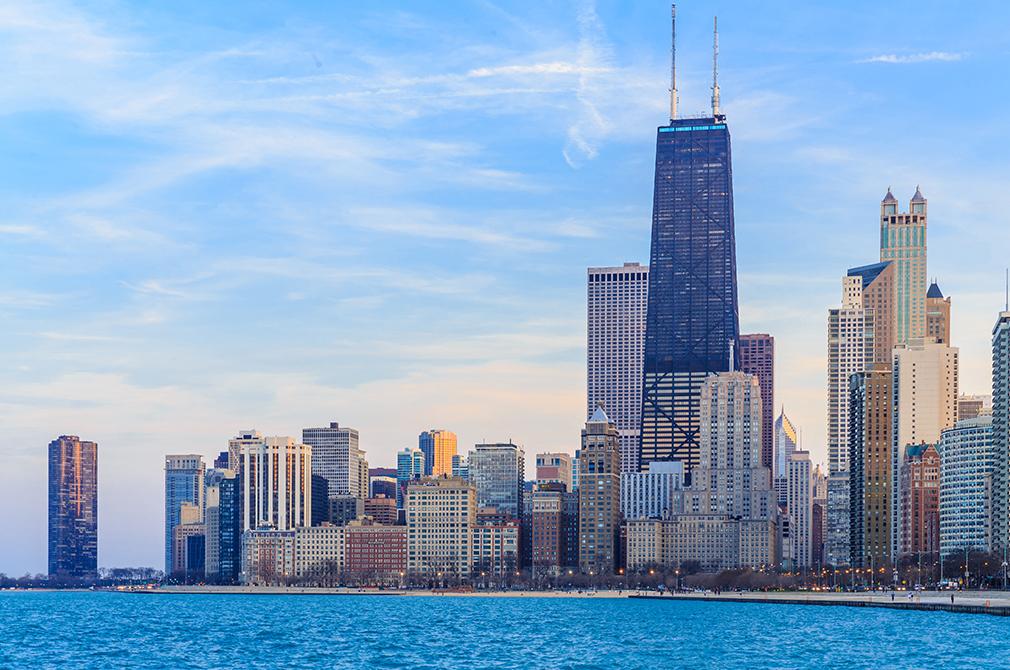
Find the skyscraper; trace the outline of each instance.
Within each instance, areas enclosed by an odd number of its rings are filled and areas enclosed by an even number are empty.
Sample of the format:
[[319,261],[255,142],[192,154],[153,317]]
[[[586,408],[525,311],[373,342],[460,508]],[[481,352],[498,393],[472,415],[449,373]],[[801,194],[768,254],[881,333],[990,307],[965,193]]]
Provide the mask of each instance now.
[[917,186],[910,203],[910,212],[898,213],[898,202],[889,188],[881,203],[880,230],[880,261],[894,261],[895,267],[896,305],[896,343],[902,343],[912,339],[923,338],[926,334],[927,256],[927,202]]
[[642,389],[642,367],[646,318],[649,268],[636,263],[627,263],[619,267],[596,267],[587,269],[587,415],[591,414],[600,401],[620,432],[622,471],[638,469],[638,458]]
[[364,452],[359,447],[359,435],[356,429],[341,426],[336,422],[331,422],[327,427],[313,428],[304,428],[302,432],[302,442],[311,447],[312,459],[312,473],[326,478],[328,482],[329,497],[350,496],[362,499],[368,498],[368,467]]
[[939,551],[939,493],[941,460],[936,448],[933,444],[906,445],[906,455],[901,471],[900,506],[900,554],[933,554]]
[[[991,544],[992,502],[991,489],[995,463],[995,448],[992,437],[993,417],[989,414],[958,421],[953,428],[943,431],[938,447],[941,463],[939,512],[940,518],[940,551],[943,556],[962,551],[966,547],[990,551]],[[1001,548],[991,547],[998,552]]]
[[172,575],[176,564],[174,536],[175,529],[181,522],[181,508],[184,503],[193,504],[198,510],[197,523],[202,522],[203,518],[205,486],[205,464],[202,456],[195,454],[182,454],[165,456],[165,575]]
[[425,455],[421,449],[414,447],[408,447],[397,452],[397,504],[399,509],[404,509],[404,498],[408,482],[424,476],[425,470]]
[[892,371],[880,365],[877,369],[855,375],[850,379],[850,405],[849,410],[850,432],[848,443],[852,468],[849,474],[850,478],[851,559],[854,566],[883,565],[891,560],[892,524],[895,518],[891,511],[896,503],[891,475],[893,442],[892,405]]
[[207,579],[212,583],[223,583],[228,584],[237,582],[241,568],[242,497],[241,493],[241,479],[235,471],[228,469],[216,469],[206,472],[205,514],[206,542],[205,570]]
[[892,556],[897,557],[900,551],[901,540],[900,507],[899,503],[902,498],[901,475],[907,446],[924,443],[937,444],[941,431],[955,425],[957,408],[959,349],[925,339],[914,339],[895,347],[893,354],[893,383],[892,402],[893,412],[891,484],[892,494]]
[[312,449],[308,445],[296,443],[293,437],[282,436],[278,437],[265,437],[258,443],[243,444],[242,448],[241,461],[243,504],[243,531],[254,530],[266,527],[285,532],[301,526],[311,526],[312,514]]
[[740,348],[739,352],[740,368],[742,372],[756,376],[760,386],[762,402],[762,465],[772,470],[774,465],[774,439],[773,435],[774,399],[774,337],[767,334],[744,334],[739,337]]
[[790,522],[790,538],[792,542],[792,555],[796,568],[809,568],[812,564],[812,527],[813,517],[812,494],[812,471],[809,453],[805,451],[795,451],[790,455],[787,467],[787,506]]
[[468,456],[469,480],[476,486],[476,501],[478,508],[493,507],[499,512],[517,520],[522,518],[524,507],[524,473],[525,457],[522,447],[510,443],[477,444]]
[[719,87],[714,77],[711,117],[677,119],[676,67],[672,67],[670,124],[658,128],[657,137],[647,315],[643,370],[640,463],[675,459],[683,461],[688,472],[698,464],[700,439],[699,408],[701,386],[709,375],[734,369],[733,354],[739,336],[730,135],[724,115],[719,111]]
[[1001,553],[1010,543],[1010,310],[1000,313],[992,332],[992,439],[994,455],[991,495],[991,551]]
[[[782,506],[787,505],[788,472],[788,465],[791,455],[798,449],[798,434],[792,423],[785,414],[783,409],[774,424],[774,471],[774,487],[777,493],[777,503]],[[761,411],[764,415],[764,407]]]
[[620,523],[620,475],[619,434],[615,424],[611,421],[602,407],[598,406],[585,425],[579,454],[580,464],[579,505],[579,567],[582,572],[597,575],[613,572],[617,566],[618,554],[618,535]]
[[936,342],[943,344],[950,344],[951,301],[950,297],[944,297],[936,281],[934,281],[928,289],[926,299],[926,336],[934,338]]
[[81,441],[78,436],[62,435],[48,444],[48,571],[51,578],[91,579],[97,576],[97,561],[98,547],[97,524],[98,517],[97,442]]
[[452,458],[457,455],[457,437],[455,433],[442,429],[431,429],[420,433],[418,446],[425,456],[425,475],[431,476],[452,475]]

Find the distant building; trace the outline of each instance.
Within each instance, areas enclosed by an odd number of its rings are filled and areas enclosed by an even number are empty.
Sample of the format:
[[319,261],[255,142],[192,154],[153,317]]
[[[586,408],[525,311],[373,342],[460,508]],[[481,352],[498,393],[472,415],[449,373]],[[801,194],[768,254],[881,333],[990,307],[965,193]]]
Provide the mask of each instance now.
[[385,495],[381,494],[375,497],[366,499],[363,505],[363,515],[372,518],[375,524],[384,525],[396,525],[398,516],[395,498],[387,498]]
[[311,478],[312,487],[311,492],[312,501],[311,526],[318,526],[329,521],[329,482],[325,477],[312,473]]
[[602,407],[598,406],[586,423],[582,433],[580,457],[579,520],[579,568],[584,573],[599,575],[612,572],[617,568],[618,554],[618,536],[620,524],[620,447],[619,432]]
[[364,505],[365,501],[357,497],[344,495],[330,498],[328,508],[328,522],[336,526],[343,526],[360,517],[364,514]]
[[452,462],[453,456],[457,455],[457,437],[455,433],[442,429],[431,429],[420,433],[418,446],[423,453],[425,458],[424,475],[432,476],[451,475],[452,471]]
[[536,469],[536,482],[537,486],[549,483],[562,483],[567,491],[573,490],[572,473],[572,455],[563,452],[540,453],[535,457]]
[[78,436],[62,435],[48,444],[48,570],[50,578],[87,580],[97,577],[98,535],[98,465],[97,442],[82,441]]
[[944,297],[935,280],[928,289],[926,297],[926,336],[932,338],[939,344],[950,344],[951,304],[951,297]]
[[256,441],[250,441],[241,446],[241,465],[243,500],[243,530],[248,531],[268,527],[283,531],[302,526],[312,526],[312,451],[310,446],[296,443],[292,437],[279,436],[261,438]]
[[957,404],[957,417],[958,421],[992,414],[992,398],[991,394],[977,395],[969,395],[963,394],[958,397]]
[[1002,311],[992,331],[992,442],[994,449],[994,465],[992,473],[991,503],[991,527],[990,550],[1002,554],[1010,545],[1010,311]]
[[938,447],[941,463],[939,514],[940,551],[945,556],[962,551],[965,547],[987,550],[991,547],[992,500],[991,493],[997,450],[993,441],[993,416],[983,415],[978,417],[959,421],[954,427],[943,431]]
[[671,515],[682,512],[682,491],[684,483],[684,471],[683,464],[677,461],[662,461],[649,463],[645,472],[621,472],[621,513],[625,519],[654,518],[667,518]]
[[229,465],[229,451],[223,451],[213,460],[213,468],[219,470],[228,469]]
[[828,494],[828,479],[822,470],[820,465],[815,467],[813,478],[813,497],[812,508],[813,516],[811,525],[812,529],[812,564],[815,568],[825,565],[825,549],[827,538],[826,533],[827,529],[826,518]]
[[462,455],[456,454],[452,458],[451,476],[461,478],[468,481],[470,477],[470,471],[468,459]]
[[425,456],[422,450],[418,448],[407,447],[397,453],[397,504],[399,509],[403,509],[406,489],[408,483],[425,475]]
[[648,296],[649,268],[638,263],[626,263],[622,266],[589,268],[587,274],[587,415],[592,413],[600,402],[619,430],[622,472],[638,470],[638,460],[642,383],[643,356]]
[[774,485],[777,495],[777,505],[786,506],[788,479],[788,466],[791,456],[798,449],[798,434],[793,424],[785,414],[783,409],[774,423],[774,442],[775,446],[774,463]]
[[790,520],[790,536],[792,543],[792,557],[796,568],[804,569],[812,567],[813,561],[812,543],[813,533],[812,469],[808,451],[795,451],[790,455],[787,467],[787,507]]
[[238,581],[241,565],[242,501],[241,480],[235,472],[229,469],[214,469],[206,473],[205,512],[204,516],[206,529],[205,552],[205,575],[211,583],[234,583]]
[[477,501],[478,507],[494,507],[516,519],[522,519],[524,496],[524,477],[525,457],[522,447],[510,443],[478,444],[468,455],[469,479],[476,487]]
[[408,483],[405,503],[408,547],[407,571],[410,577],[448,581],[469,578],[472,564],[472,530],[476,520],[476,489],[474,485],[459,478],[442,477],[413,480]]
[[901,473],[900,506],[901,539],[900,554],[936,554],[940,549],[939,503],[940,471],[941,459],[935,446],[930,444],[905,446],[906,454]]
[[369,485],[368,464],[364,453],[359,446],[359,433],[355,428],[342,427],[336,422],[331,422],[327,427],[309,428],[302,429],[302,442],[311,447],[312,461],[312,473],[324,477],[328,482],[328,493],[330,497],[341,496],[351,496],[363,499],[369,496]]
[[889,189],[881,203],[880,230],[880,261],[892,261],[895,265],[896,305],[896,343],[903,343],[924,337],[926,333],[927,259],[927,202],[917,186],[907,213],[898,212],[898,202]]
[[889,368],[881,368],[853,376],[850,382],[850,402],[849,407],[850,433],[848,441],[850,469],[850,564],[856,567],[887,564],[891,561],[892,509],[896,503],[891,481],[892,455],[892,374]]
[[240,580],[241,584],[266,586],[273,585],[286,585],[296,578],[295,546],[296,530],[261,529],[244,531],[242,538],[242,570]]
[[483,520],[479,513],[472,529],[472,555],[471,580],[488,577],[499,580],[515,574],[519,569],[520,523],[518,519],[493,519]]
[[394,476],[382,475],[375,475],[371,476],[370,485],[370,497],[374,498],[380,496],[384,496],[394,501],[394,507],[397,496],[397,479],[394,473]]
[[242,453],[243,447],[250,446],[258,446],[262,444],[262,435],[257,431],[253,429],[239,431],[238,435],[229,440],[228,453],[228,468],[238,473],[241,473],[242,463]]
[[774,465],[774,448],[775,444],[773,435],[774,397],[774,337],[768,334],[742,334],[739,338],[739,352],[740,371],[758,377],[762,400],[762,465],[772,470]]
[[165,456],[165,575],[172,575],[176,570],[174,531],[179,524],[182,505],[187,503],[193,505],[197,511],[197,516],[190,523],[202,523],[203,517],[205,486],[204,478],[206,469],[203,457],[197,454],[182,454]]

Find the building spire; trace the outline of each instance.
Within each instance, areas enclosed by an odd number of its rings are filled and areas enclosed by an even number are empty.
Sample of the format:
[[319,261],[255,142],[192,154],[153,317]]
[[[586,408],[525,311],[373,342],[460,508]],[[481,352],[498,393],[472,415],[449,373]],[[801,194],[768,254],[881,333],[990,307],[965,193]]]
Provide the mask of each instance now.
[[671,8],[671,85],[669,90],[670,96],[670,117],[671,121],[675,120],[677,116],[678,99],[679,95],[676,83],[676,47],[675,43],[676,31],[675,27],[676,19],[676,5],[672,3]]
[[718,82],[718,54],[719,50],[718,43],[718,28],[717,17],[714,17],[713,57],[713,76],[712,99],[712,109],[714,118],[720,115],[719,107],[720,103],[720,92]]

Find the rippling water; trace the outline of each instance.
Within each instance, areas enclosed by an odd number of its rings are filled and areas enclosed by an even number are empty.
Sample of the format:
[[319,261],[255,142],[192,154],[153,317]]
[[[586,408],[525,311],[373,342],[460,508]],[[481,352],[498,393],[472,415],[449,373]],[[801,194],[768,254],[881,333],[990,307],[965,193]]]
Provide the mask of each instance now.
[[709,602],[539,598],[444,598],[381,596],[294,596],[0,592],[0,668],[72,667],[121,668],[323,667],[336,668],[651,668],[1010,668],[1010,620],[991,616],[889,610]]

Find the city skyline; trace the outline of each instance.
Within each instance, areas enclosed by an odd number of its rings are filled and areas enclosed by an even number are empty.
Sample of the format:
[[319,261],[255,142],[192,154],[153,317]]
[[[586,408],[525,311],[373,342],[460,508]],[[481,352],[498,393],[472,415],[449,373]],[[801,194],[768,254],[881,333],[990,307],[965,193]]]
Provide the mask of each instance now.
[[[401,109],[374,93],[340,97],[327,87],[361,85],[362,71],[342,71],[334,17],[318,32],[306,27],[325,10],[308,8],[301,24],[278,30],[266,13],[250,15],[241,30],[198,31],[181,51],[158,51],[185,21],[149,10],[108,17],[73,9],[48,32],[87,36],[78,50],[47,46],[30,29],[33,9],[12,8],[11,46],[0,47],[4,69],[25,77],[22,52],[50,56],[34,75],[41,87],[12,85],[0,127],[13,152],[1,162],[11,211],[0,222],[0,233],[12,254],[0,307],[13,325],[4,336],[13,361],[3,399],[14,466],[0,480],[5,507],[27,505],[23,518],[4,517],[3,533],[19,538],[3,557],[0,572],[42,571],[44,564],[44,445],[59,433],[78,434],[102,444],[101,565],[159,564],[160,462],[168,452],[215,454],[244,425],[283,436],[334,418],[360,429],[371,464],[389,466],[424,426],[444,425],[460,434],[460,446],[511,438],[531,454],[557,450],[574,453],[584,408],[584,282],[586,267],[648,261],[648,196],[653,128],[664,124],[666,29],[652,8],[621,13],[582,7],[556,21],[535,7],[516,17],[486,8],[469,16],[506,34],[471,46],[466,61],[438,52],[428,73],[381,68],[380,83],[411,90]],[[795,38],[797,24],[775,25],[785,6],[754,14],[717,5],[682,10],[682,111],[707,107],[708,15],[722,14],[723,106],[734,128],[741,327],[777,337],[777,398],[788,407],[815,462],[824,462],[823,311],[836,303],[837,278],[858,259],[875,257],[877,205],[889,183],[902,203],[919,183],[930,198],[930,272],[955,302],[952,340],[962,355],[961,389],[970,394],[989,391],[988,331],[1002,302],[1001,261],[989,255],[1006,244],[994,187],[1000,165],[984,172],[938,160],[950,148],[942,125],[899,98],[924,78],[943,77],[950,97],[989,72],[1001,39],[956,13],[945,17],[945,36],[926,30],[881,52],[872,29],[822,8],[805,11],[843,21],[866,42],[815,49],[823,75],[791,64],[795,56],[757,47],[771,29]],[[284,201],[328,188],[307,172],[365,156],[369,176],[396,175],[366,133],[364,116],[386,110],[385,127],[419,129],[429,159],[405,169],[423,183],[384,210],[309,200],[308,214],[291,213]],[[450,17],[397,14],[383,27],[377,13],[355,14],[347,22],[371,35],[451,25]],[[901,122],[864,119],[852,102],[840,112],[818,95],[830,81],[864,104],[885,99]],[[121,102],[99,110],[70,79],[84,63],[100,91],[123,83]],[[522,137],[526,159],[500,146],[509,129],[545,109],[559,110],[551,122]],[[495,212],[470,225],[472,210],[445,204],[454,189],[486,191]],[[762,174],[770,149],[783,145],[814,177]],[[1004,123],[1006,100],[997,97],[969,138],[980,145]],[[244,227],[245,196],[278,170],[285,178],[254,202],[268,213]],[[68,171],[96,162],[88,180],[59,171],[44,179],[36,168],[71,146]],[[412,245],[453,256],[455,267],[398,264]],[[879,158],[859,134],[883,136],[913,159]],[[425,85],[452,88],[461,108],[435,107],[420,93]],[[258,101],[267,107],[232,126],[227,103]],[[166,106],[142,82],[159,75],[173,85]],[[506,132],[474,135],[461,118],[475,115]],[[799,242],[803,254],[775,252],[768,233]],[[243,138],[270,123],[274,143],[242,146]],[[339,128],[317,120],[339,115],[368,98]],[[418,325],[411,317],[434,309],[448,316]],[[622,94],[643,102],[634,113],[617,108]],[[316,119],[313,136],[298,133],[304,117]],[[548,198],[537,184],[557,186],[564,197]],[[784,83],[801,71],[808,91]],[[194,152],[191,141],[210,138],[206,153]],[[221,239],[243,238],[238,250],[226,250]],[[816,29],[795,46],[813,50]],[[335,176],[357,183],[346,164]],[[447,117],[452,121],[441,135],[431,129]],[[48,276],[53,266],[70,268],[63,277]],[[892,7],[883,17],[908,20]],[[818,234],[802,239],[814,219]],[[403,224],[402,211],[422,214]]]

